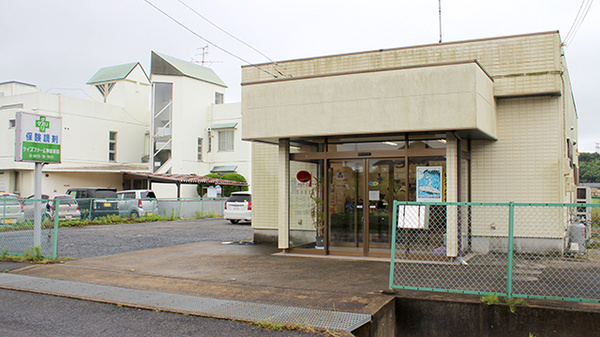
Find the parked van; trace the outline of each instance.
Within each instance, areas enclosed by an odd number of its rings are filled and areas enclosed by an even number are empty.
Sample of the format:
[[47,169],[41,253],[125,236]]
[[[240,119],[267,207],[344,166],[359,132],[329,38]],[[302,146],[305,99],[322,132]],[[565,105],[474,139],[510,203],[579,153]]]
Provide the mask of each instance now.
[[93,219],[110,215],[119,215],[116,188],[71,188],[67,190],[66,194],[73,196],[77,201],[79,205],[82,219],[88,218]]
[[152,190],[125,190],[117,192],[119,214],[123,217],[131,217],[135,218],[157,214],[158,210],[156,196]]

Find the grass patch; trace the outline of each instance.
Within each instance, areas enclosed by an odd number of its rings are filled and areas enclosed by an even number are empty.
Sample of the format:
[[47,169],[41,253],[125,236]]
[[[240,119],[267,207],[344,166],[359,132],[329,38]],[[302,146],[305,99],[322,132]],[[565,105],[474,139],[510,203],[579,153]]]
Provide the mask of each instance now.
[[37,247],[31,247],[30,250],[24,252],[22,255],[9,253],[7,249],[3,249],[0,258],[0,260],[4,261],[13,262],[24,262],[38,264],[51,264],[59,262],[58,260],[51,259],[43,257],[40,247],[36,246]]

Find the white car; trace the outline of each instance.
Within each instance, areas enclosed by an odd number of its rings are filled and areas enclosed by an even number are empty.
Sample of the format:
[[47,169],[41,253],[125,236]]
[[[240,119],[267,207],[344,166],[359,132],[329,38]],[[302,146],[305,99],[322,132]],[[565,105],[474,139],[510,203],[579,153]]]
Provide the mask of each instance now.
[[136,218],[146,216],[150,216],[158,213],[158,208],[155,193],[151,190],[131,190],[117,191],[119,214],[122,217],[132,217]]
[[234,224],[235,224],[241,221],[251,221],[252,208],[251,193],[249,192],[232,192],[231,196],[228,199],[225,203],[224,210],[224,218]]

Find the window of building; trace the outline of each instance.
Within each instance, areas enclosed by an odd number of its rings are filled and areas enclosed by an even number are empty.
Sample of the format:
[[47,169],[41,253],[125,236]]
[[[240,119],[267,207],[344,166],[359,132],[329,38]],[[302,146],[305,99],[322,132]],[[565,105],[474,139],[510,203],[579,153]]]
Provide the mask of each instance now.
[[202,145],[203,139],[200,137],[198,137],[197,152],[197,157],[198,161],[202,161]]
[[209,128],[207,135],[207,153],[210,153],[212,150],[212,135],[213,135],[211,130]]
[[215,92],[215,104],[223,104],[224,102],[224,95],[223,93]]
[[16,120],[14,119],[10,119],[9,122],[9,129],[12,129],[16,127]]
[[109,134],[109,161],[114,162],[116,161],[117,140],[117,132],[115,131],[110,131]]
[[230,152],[234,151],[234,131],[235,130],[231,129],[230,130],[226,130],[218,131],[218,151],[221,152]]

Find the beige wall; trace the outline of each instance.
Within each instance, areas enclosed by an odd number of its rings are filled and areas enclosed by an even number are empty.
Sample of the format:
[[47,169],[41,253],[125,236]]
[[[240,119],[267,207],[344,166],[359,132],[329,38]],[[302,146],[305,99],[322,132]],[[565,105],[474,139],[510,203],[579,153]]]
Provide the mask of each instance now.
[[[485,140],[469,137],[472,142],[472,202],[568,202],[572,201],[573,175],[567,156],[567,138],[577,143],[577,116],[558,32],[544,33],[323,57],[266,64],[258,67],[271,72],[279,71],[287,76],[276,79],[256,67],[243,67],[242,113],[252,115],[244,128],[244,138],[277,140],[281,138],[305,135],[325,135],[432,130],[454,131],[467,120],[475,115],[476,128],[491,137]],[[277,145],[254,143],[253,228],[278,228],[278,190]],[[446,81],[457,68],[438,64],[450,62],[463,62],[476,59],[485,72],[475,72],[475,77],[492,76],[493,83],[478,78],[460,81]],[[456,178],[456,144],[453,134],[449,131],[447,147],[447,201],[457,201]],[[444,90],[431,90],[434,79],[449,89],[470,94],[477,102],[455,106],[443,101],[443,97]],[[420,96],[417,100],[431,99],[427,109],[409,109],[412,95]],[[406,101],[390,99],[386,96],[390,88],[399,89],[395,92],[411,97]],[[452,120],[444,119],[441,107],[451,111]],[[397,69],[424,65],[438,65],[423,68]],[[428,70],[440,71],[429,77]],[[484,229],[474,228],[475,236]],[[348,116],[348,121],[340,120],[341,116]],[[470,73],[463,69],[460,74]]]
[[472,202],[563,202],[562,189],[561,146],[559,116],[560,97],[527,97],[521,98],[498,100],[497,109],[498,142],[472,141]]
[[492,81],[475,62],[462,63],[359,73],[294,80],[270,82],[245,86],[242,101],[244,128],[243,139],[275,139],[285,137],[294,137],[428,131],[449,130],[464,130],[475,131],[477,138],[495,139],[495,112]]
[[495,96],[507,96],[546,93],[557,93],[561,91],[560,73],[563,69],[561,65],[561,42],[557,31],[551,32],[525,35],[411,47],[297,60],[289,61],[278,61],[277,65],[271,64],[243,66],[242,77],[243,84],[274,79],[263,69],[275,75],[280,70],[287,77],[300,77],[368,70],[472,60],[476,60],[495,78]]

